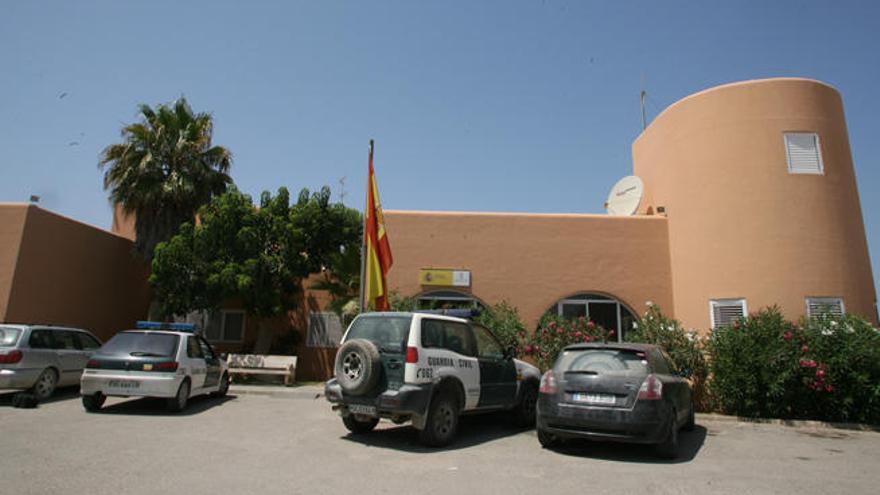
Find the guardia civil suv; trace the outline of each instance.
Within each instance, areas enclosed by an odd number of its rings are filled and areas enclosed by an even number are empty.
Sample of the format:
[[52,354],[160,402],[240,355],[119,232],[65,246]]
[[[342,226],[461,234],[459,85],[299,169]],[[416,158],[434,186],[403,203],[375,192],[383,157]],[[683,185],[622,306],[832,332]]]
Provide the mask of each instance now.
[[399,424],[409,421],[419,432],[420,441],[429,446],[443,446],[454,440],[460,414],[506,410],[510,412],[518,425],[531,426],[535,420],[535,407],[540,377],[539,369],[513,358],[513,350],[505,349],[490,330],[468,319],[451,315],[463,315],[453,309],[442,312],[425,312],[403,313],[387,312],[362,314],[353,321],[344,335],[335,362],[335,376],[325,384],[325,396],[342,418],[344,424],[353,433],[368,433],[382,417]]

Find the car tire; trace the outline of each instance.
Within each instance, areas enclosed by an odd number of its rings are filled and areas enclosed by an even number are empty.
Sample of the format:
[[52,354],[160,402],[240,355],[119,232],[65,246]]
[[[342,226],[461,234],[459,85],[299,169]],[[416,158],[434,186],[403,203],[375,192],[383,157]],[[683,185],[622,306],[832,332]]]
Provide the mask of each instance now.
[[538,389],[537,385],[530,383],[524,383],[520,400],[514,410],[514,422],[518,427],[525,428],[531,427],[535,424]]
[[683,428],[684,430],[689,432],[694,431],[696,426],[695,419],[695,409],[692,403],[689,414],[688,419]]
[[375,428],[379,421],[379,418],[372,418],[367,421],[358,420],[355,414],[350,414],[347,416],[343,416],[342,419],[345,426],[352,434],[365,434],[370,432]]
[[58,380],[58,374],[53,368],[45,368],[39,376],[32,388],[32,392],[38,401],[43,401],[49,398],[54,393]]
[[540,444],[543,448],[551,448],[559,445],[562,441],[557,436],[544,430],[539,427],[537,430],[537,434],[538,440]]
[[188,401],[191,388],[189,380],[185,379],[179,387],[175,397],[167,399],[167,409],[171,412],[179,412],[185,409]]
[[345,393],[355,396],[364,395],[371,391],[378,383],[381,372],[381,360],[378,348],[372,342],[362,339],[354,339],[344,343],[338,351],[334,367],[334,371],[337,381]]
[[228,392],[230,383],[228,374],[224,372],[220,380],[220,386],[217,391],[212,394],[213,396],[218,398],[226,396]]
[[659,456],[666,459],[673,459],[677,457],[679,444],[678,425],[676,419],[676,412],[673,411],[668,425],[665,439],[660,443],[656,445],[656,451]]
[[445,391],[437,394],[431,401],[428,412],[425,426],[419,433],[419,440],[425,445],[433,447],[441,447],[449,444],[454,438],[456,434],[459,420],[458,404],[454,394]]
[[96,412],[100,411],[106,399],[105,395],[101,393],[97,393],[90,395],[82,395],[82,402],[84,409],[88,412]]

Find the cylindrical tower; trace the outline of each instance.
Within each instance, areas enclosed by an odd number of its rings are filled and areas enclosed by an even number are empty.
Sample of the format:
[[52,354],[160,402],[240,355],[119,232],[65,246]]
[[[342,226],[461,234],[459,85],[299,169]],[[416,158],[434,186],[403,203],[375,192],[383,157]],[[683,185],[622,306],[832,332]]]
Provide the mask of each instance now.
[[791,320],[807,313],[808,304],[839,305],[847,312],[863,315],[877,323],[874,286],[841,98],[835,89],[821,82],[804,79],[782,78],[742,82],[720,86],[686,97],[663,111],[633,144],[634,172],[645,182],[645,196],[640,212],[664,211],[668,218],[674,314],[689,327],[705,329],[735,313],[740,303],[749,312],[777,303]]

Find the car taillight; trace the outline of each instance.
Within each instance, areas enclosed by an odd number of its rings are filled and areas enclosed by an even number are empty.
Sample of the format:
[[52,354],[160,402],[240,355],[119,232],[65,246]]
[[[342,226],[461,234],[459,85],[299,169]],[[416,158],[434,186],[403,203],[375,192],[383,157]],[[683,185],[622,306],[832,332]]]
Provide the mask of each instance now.
[[176,371],[178,367],[178,362],[164,362],[158,363],[153,365],[153,371]]
[[662,382],[653,374],[649,374],[643,382],[639,390],[638,397],[639,400],[662,400]]
[[101,368],[101,363],[97,360],[93,359],[89,359],[86,365],[87,370],[88,369],[92,369]]
[[0,354],[0,364],[14,364],[20,362],[23,356],[22,352],[18,350],[14,350],[8,353]]
[[552,370],[548,370],[542,377],[540,383],[539,392],[545,394],[556,394],[558,390],[557,386],[557,382],[554,374]]
[[414,347],[407,347],[406,358],[406,363],[417,363],[419,360],[418,348]]

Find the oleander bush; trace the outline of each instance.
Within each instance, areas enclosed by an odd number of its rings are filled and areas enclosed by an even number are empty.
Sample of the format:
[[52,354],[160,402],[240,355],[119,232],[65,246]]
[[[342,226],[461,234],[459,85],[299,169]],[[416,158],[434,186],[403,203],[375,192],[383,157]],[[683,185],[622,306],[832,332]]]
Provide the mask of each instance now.
[[865,320],[853,315],[804,318],[797,324],[787,321],[777,307],[770,307],[737,321],[730,326],[713,330],[707,341],[710,365],[710,390],[714,405],[722,412],[741,416],[871,423],[880,423],[880,333]]
[[549,313],[542,318],[536,331],[530,335],[524,332],[520,334],[520,354],[532,360],[542,371],[551,368],[561,350],[568,345],[585,342],[604,342],[616,340],[616,333],[612,330],[608,330],[583,317],[575,319],[569,319]]
[[498,303],[484,308],[478,317],[474,318],[476,322],[491,330],[505,348],[515,348],[517,356],[521,356],[522,348],[521,350],[520,340],[525,334],[525,327],[520,317],[517,309],[506,301],[502,301]]

